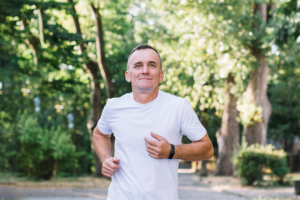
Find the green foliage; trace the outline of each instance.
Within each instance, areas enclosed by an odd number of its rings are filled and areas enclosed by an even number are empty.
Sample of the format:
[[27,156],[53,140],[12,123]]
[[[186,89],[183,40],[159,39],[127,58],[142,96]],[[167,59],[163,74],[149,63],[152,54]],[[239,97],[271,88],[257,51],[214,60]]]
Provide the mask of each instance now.
[[245,92],[243,96],[243,97],[239,99],[237,107],[237,109],[239,112],[239,116],[237,120],[239,122],[244,125],[250,126],[251,125],[255,123],[253,122],[261,122],[262,120],[262,116],[263,108],[260,106],[256,106],[255,103],[251,102],[250,98],[247,98],[247,96]]
[[268,94],[272,107],[272,114],[270,118],[270,122],[268,125],[268,133],[267,135],[270,140],[284,141],[288,144],[293,143],[294,137],[300,135],[299,129],[300,125],[300,68],[300,59],[299,55],[300,51],[300,22],[296,17],[300,10],[299,3],[295,0],[289,1],[282,1],[275,15],[276,23],[279,28],[275,34],[276,43],[273,47],[271,58],[269,62],[270,68],[270,76]]
[[[236,85],[230,88],[231,92],[240,98],[238,105],[240,111],[240,123],[248,125],[261,119],[262,109],[242,98],[250,72],[257,64],[251,53],[253,46],[265,52],[270,68],[268,94],[273,110],[268,127],[268,138],[281,141],[285,140],[292,141],[295,136],[299,135],[300,117],[300,87],[299,26],[297,0],[274,1],[274,9],[269,11],[267,23],[262,22],[258,13],[253,13],[254,3],[266,3],[270,1],[246,1],[242,0],[222,1],[187,1],[183,0],[134,2],[126,0],[108,1],[93,1],[79,0],[74,2],[83,34],[74,34],[75,30],[72,18],[73,13],[67,0],[63,1],[51,0],[42,2],[29,0],[0,0],[0,170],[17,171],[34,176],[47,178],[52,175],[55,159],[58,163],[58,171],[66,174],[75,174],[90,173],[93,159],[86,123],[90,113],[90,95],[91,89],[89,75],[81,65],[88,60],[96,61],[95,28],[88,7],[91,2],[100,8],[104,33],[105,57],[113,81],[116,97],[131,91],[131,85],[125,81],[124,75],[128,55],[133,47],[141,43],[147,43],[155,47],[161,54],[165,78],[160,89],[188,99],[202,123],[204,123],[216,148],[215,132],[220,126],[224,100],[224,87],[227,74],[231,72],[235,77]],[[44,44],[39,44],[38,67],[33,64],[33,51],[25,42],[33,36],[39,39],[39,22],[37,12],[38,7],[43,9],[44,35]],[[106,99],[105,84],[102,78],[99,83],[101,88],[101,108],[105,105]],[[87,51],[81,52],[78,44],[84,44]],[[286,171],[275,168],[273,174],[279,174]],[[21,22],[24,18],[29,26],[24,27]],[[190,143],[185,136],[182,142]],[[18,113],[25,113],[28,112],[19,118]]]
[[12,128],[9,122],[10,117],[9,116],[5,111],[1,111],[0,114],[0,160],[0,171],[7,171],[9,170],[11,166],[11,161],[15,159],[13,159],[16,153],[16,150],[10,147],[13,140],[12,138],[13,136],[12,132]]
[[270,145],[265,146],[257,144],[252,145],[247,148],[247,144],[243,143],[245,144],[233,155],[232,160],[234,165],[236,169],[236,173],[238,174],[245,184],[249,185],[253,185],[254,182],[262,180],[263,171],[263,167],[270,169],[273,175],[279,178],[279,183],[283,184],[283,179],[289,171],[286,158],[286,153],[282,150],[276,150],[274,146]]
[[61,127],[46,129],[39,126],[37,118],[24,112],[21,117],[17,127],[18,136],[19,150],[17,156],[18,167],[18,171],[24,174],[40,179],[40,178],[47,179],[51,178],[54,166],[54,162],[56,161],[60,164],[64,165],[68,165],[74,168],[74,169],[78,167],[78,164],[76,158],[76,150],[75,146],[72,141],[70,134],[62,130]]

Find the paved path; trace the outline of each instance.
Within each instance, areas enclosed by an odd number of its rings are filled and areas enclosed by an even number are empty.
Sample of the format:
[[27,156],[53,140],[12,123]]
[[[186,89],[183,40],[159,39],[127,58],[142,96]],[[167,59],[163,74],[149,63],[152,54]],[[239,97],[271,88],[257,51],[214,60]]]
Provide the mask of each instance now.
[[[273,189],[238,188],[235,189],[223,187],[217,187],[209,188],[196,176],[191,173],[179,173],[179,189],[178,191],[180,200],[217,200],[221,199],[228,200],[236,200],[259,199],[278,199],[296,199],[293,187]],[[23,199],[26,200],[98,200],[105,200],[107,196],[107,189],[23,189],[11,187],[0,187],[0,200],[4,199],[13,200]],[[300,200],[300,196],[298,199]]]
[[229,200],[241,200],[245,199],[238,196],[221,192],[215,191],[213,191],[209,188],[202,182],[199,180],[200,178],[190,173],[181,173],[183,174],[178,174],[179,176],[179,185],[178,189],[179,197],[180,200],[216,200],[220,199]]
[[[265,189],[249,187],[243,188],[239,187],[221,186],[207,187],[201,180],[200,182],[200,177],[198,177],[193,174],[179,174],[179,200],[211,200],[217,199],[236,200],[252,200],[256,199],[263,200],[296,200],[297,196],[295,195],[293,187],[282,187],[269,189]],[[297,198],[300,200],[300,196]]]

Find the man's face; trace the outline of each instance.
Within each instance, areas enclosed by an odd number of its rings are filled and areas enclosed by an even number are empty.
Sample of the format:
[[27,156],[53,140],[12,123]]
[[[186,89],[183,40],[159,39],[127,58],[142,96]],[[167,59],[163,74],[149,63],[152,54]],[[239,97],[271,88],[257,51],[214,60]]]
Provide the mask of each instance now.
[[163,79],[164,78],[164,74],[162,68],[161,70],[161,65],[160,60],[158,55],[154,50],[150,49],[144,49],[140,50],[136,50],[130,57],[128,63],[128,68],[125,74],[127,82],[132,82],[132,86],[135,91],[143,93],[143,92],[147,93],[153,91]]

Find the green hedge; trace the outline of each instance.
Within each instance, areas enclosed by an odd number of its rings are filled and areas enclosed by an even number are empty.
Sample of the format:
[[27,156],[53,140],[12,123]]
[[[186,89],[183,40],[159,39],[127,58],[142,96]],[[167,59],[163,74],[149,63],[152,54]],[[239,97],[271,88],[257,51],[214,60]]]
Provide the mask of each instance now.
[[274,146],[270,145],[265,146],[257,144],[248,147],[244,145],[234,154],[232,160],[236,170],[236,174],[237,173],[246,185],[252,185],[256,181],[262,180],[262,171],[263,167],[270,168],[273,176],[274,175],[277,177],[280,184],[283,184],[283,180],[285,176],[289,171],[286,158],[286,153],[282,150],[276,150]]
[[71,135],[64,131],[59,127],[53,127],[49,129],[42,128],[37,122],[37,118],[31,115],[24,113],[20,119],[18,126],[18,136],[17,140],[19,145],[18,148],[18,153],[16,154],[17,164],[18,164],[17,169],[18,172],[25,175],[34,177],[38,179],[50,179],[57,165],[66,165],[73,169],[78,167],[76,149],[71,139]]

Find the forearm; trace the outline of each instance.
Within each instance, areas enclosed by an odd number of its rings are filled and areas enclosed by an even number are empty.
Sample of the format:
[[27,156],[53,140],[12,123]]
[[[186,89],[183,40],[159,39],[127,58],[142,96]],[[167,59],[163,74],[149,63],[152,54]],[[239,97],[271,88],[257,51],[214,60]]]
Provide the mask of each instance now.
[[97,126],[93,132],[93,141],[95,150],[101,162],[104,163],[104,161],[108,158],[112,157],[111,148],[110,135],[104,135],[99,131]]
[[213,155],[214,154],[214,150],[212,144],[210,140],[205,140],[203,141],[198,141],[188,144],[175,145],[175,153],[173,157],[173,158],[177,159],[188,160],[186,161],[205,160],[210,159]]

